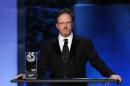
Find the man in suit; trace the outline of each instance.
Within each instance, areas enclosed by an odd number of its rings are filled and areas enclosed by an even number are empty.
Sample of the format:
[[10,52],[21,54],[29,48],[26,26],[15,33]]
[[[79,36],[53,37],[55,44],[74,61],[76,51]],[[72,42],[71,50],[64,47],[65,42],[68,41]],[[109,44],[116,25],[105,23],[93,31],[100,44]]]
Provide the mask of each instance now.
[[[85,67],[87,62],[90,62],[91,65],[103,75],[103,76],[112,78],[113,79],[121,81],[122,80],[120,76],[115,74],[112,70],[107,67],[107,66],[101,58],[100,58],[95,50],[93,45],[90,39],[86,38],[76,37],[78,36],[73,35],[72,29],[73,25],[73,18],[74,16],[71,10],[66,8],[61,10],[60,10],[56,18],[56,26],[59,32],[59,36],[57,38],[53,39],[48,42],[44,43],[41,52],[41,57],[39,58],[38,65],[38,79],[42,79],[46,68],[49,67],[52,73],[51,76],[51,78],[65,78],[63,79],[72,78],[85,78],[86,76],[86,67]],[[55,84],[55,86],[85,86],[85,84],[67,84],[63,83],[65,84]],[[66,44],[66,49],[65,47]],[[68,51],[67,49],[68,47]]]

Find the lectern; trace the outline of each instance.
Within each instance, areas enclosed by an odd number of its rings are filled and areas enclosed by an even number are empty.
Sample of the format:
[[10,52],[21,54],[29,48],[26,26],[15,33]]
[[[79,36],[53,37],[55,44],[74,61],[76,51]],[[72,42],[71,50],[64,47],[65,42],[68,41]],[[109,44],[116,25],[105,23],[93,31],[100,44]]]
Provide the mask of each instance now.
[[104,83],[105,86],[108,86],[108,83],[115,82],[113,83],[117,83],[117,81],[113,79],[107,78],[73,78],[71,79],[55,79],[45,80],[31,79],[18,80],[16,79],[11,80],[11,83],[20,83],[24,82],[29,83]]

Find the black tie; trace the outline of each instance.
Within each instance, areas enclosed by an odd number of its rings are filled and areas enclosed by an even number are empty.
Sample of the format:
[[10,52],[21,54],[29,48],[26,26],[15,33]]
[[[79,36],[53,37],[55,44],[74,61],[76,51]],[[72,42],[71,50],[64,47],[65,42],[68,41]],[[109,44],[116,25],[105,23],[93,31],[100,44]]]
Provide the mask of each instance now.
[[68,39],[64,39],[64,43],[62,55],[64,61],[66,64],[69,58],[69,52],[68,43]]

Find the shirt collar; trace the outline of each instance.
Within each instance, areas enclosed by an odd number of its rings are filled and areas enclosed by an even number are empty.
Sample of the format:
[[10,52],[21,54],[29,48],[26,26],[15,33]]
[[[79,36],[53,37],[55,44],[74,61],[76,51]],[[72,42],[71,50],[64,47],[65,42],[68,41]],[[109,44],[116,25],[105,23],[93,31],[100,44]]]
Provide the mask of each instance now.
[[73,33],[71,31],[71,33],[68,37],[64,37],[60,34],[59,33],[58,39],[62,41],[65,39],[68,39],[68,41],[72,41],[73,37]]
[[67,37],[63,37],[60,33],[58,37],[59,43],[59,44],[61,51],[62,51],[64,43],[64,39],[68,39],[68,43],[69,51],[72,43],[73,35],[73,33],[72,33]]

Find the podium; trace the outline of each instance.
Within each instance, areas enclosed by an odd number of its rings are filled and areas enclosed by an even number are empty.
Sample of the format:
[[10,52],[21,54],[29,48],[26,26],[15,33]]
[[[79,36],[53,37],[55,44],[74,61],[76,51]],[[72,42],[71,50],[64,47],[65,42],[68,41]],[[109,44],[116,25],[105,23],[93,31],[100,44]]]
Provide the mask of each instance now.
[[113,79],[107,78],[73,78],[71,79],[53,79],[45,80],[31,79],[27,79],[19,80],[15,79],[11,80],[11,83],[20,83],[24,82],[29,83],[105,83],[105,86],[106,86],[110,85],[107,83],[115,83],[119,82]]

